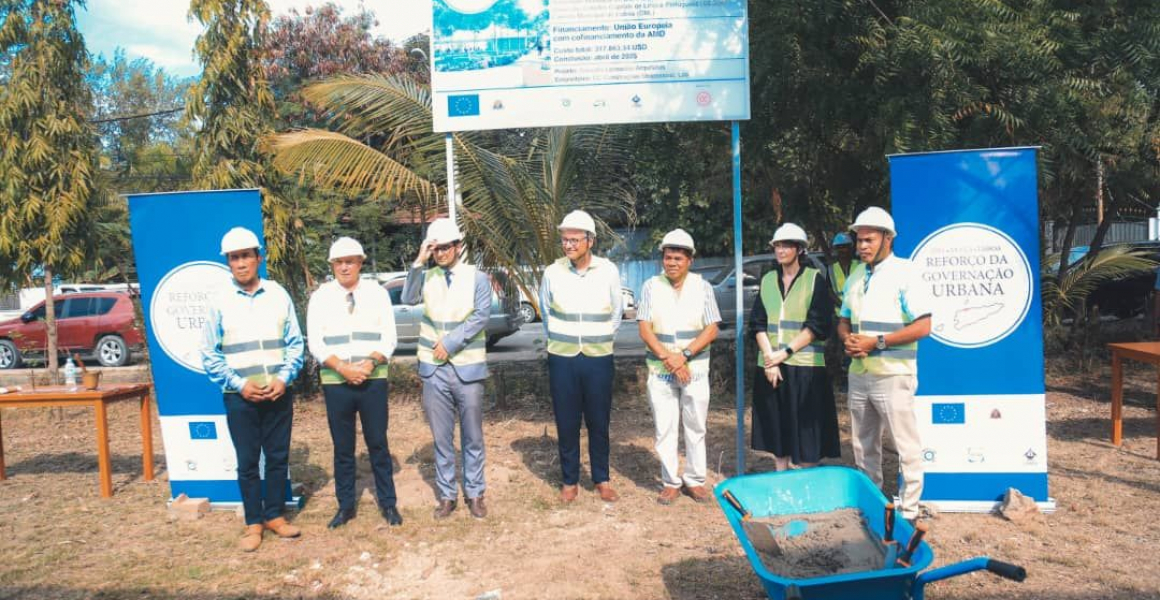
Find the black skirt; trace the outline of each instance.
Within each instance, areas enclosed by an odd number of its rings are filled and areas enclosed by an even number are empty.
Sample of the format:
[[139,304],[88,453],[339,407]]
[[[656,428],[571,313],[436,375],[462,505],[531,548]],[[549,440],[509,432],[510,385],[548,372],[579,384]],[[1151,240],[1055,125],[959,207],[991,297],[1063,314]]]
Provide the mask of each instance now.
[[819,462],[823,458],[840,458],[840,443],[835,400],[825,367],[783,366],[779,367],[784,377],[776,389],[769,383],[762,368],[757,366],[754,377],[752,424],[752,449],[768,452],[780,457],[790,457],[795,464]]

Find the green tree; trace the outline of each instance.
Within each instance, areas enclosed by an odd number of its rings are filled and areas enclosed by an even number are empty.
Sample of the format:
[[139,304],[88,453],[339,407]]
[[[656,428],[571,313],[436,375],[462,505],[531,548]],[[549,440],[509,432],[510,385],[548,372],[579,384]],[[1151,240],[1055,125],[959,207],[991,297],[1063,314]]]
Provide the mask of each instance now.
[[294,218],[294,205],[286,199],[282,183],[259,148],[261,138],[273,131],[276,114],[274,97],[262,66],[266,36],[270,15],[268,7],[263,0],[191,0],[189,14],[206,28],[195,42],[195,51],[203,67],[202,77],[191,87],[186,100],[185,120],[195,127],[192,168],[195,187],[206,189],[261,188],[268,265],[300,301],[313,278],[306,268],[301,240],[302,222]]
[[[37,267],[42,268],[47,297],[51,298],[54,273],[71,274],[82,266],[86,216],[96,197],[97,136],[86,120],[91,111],[91,94],[85,80],[87,57],[83,39],[76,29],[74,5],[84,5],[73,1],[0,0],[0,52],[6,64],[0,91],[0,275],[10,281],[24,278]],[[54,302],[46,302],[47,347],[46,352],[49,369],[57,369],[57,346]]]
[[[458,132],[453,135],[463,201],[458,220],[470,240],[474,258],[482,265],[508,268],[525,289],[538,281],[539,269],[560,255],[556,225],[567,211],[582,207],[606,219],[631,219],[633,215],[627,175],[631,162],[623,131],[607,127],[581,127],[535,130],[523,156],[509,156],[489,150],[483,143],[490,138],[486,132]],[[444,135],[433,132],[429,88],[405,76],[336,77],[304,88],[303,98],[334,116],[333,130],[307,129],[272,136],[270,143],[276,167],[324,187],[394,203],[413,197],[420,205],[436,209],[445,189]],[[611,231],[603,225],[602,240],[613,239]]]

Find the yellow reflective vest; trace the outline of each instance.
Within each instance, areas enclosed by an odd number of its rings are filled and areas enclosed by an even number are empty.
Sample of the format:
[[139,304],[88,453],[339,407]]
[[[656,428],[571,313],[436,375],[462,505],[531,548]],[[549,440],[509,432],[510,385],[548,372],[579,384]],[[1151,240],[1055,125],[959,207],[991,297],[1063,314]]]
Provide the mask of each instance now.
[[482,328],[477,334],[465,341],[464,347],[446,361],[436,361],[433,352],[435,345],[449,332],[454,330],[465,322],[474,310],[476,268],[472,265],[462,263],[455,269],[450,288],[446,283],[445,270],[438,266],[425,272],[423,288],[423,314],[420,324],[417,357],[419,361],[433,365],[440,365],[449,362],[457,367],[486,363],[486,328]]
[[[667,351],[677,353],[687,348],[708,324],[705,321],[705,301],[704,282],[700,274],[688,273],[679,293],[664,274],[658,275],[651,279],[649,316],[654,334]],[[688,366],[691,374],[696,378],[704,377],[709,371],[710,348],[707,346],[689,360]],[[652,373],[664,377],[671,375],[661,359],[650,351],[646,351],[646,363]]]
[[[767,329],[766,334],[774,350],[785,349],[804,327],[810,305],[821,273],[812,267],[804,267],[802,272],[793,283],[783,300],[778,280],[781,275],[780,270],[769,271],[763,278],[761,285],[761,298],[767,314]],[[824,344],[815,340],[808,345],[793,353],[784,363],[791,366],[824,367]],[[758,350],[758,366],[765,366],[763,352]]]

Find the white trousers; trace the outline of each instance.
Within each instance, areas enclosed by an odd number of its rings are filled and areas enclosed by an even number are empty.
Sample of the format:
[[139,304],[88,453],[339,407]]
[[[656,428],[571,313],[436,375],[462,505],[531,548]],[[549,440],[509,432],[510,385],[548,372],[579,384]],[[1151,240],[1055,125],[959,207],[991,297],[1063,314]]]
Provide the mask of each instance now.
[[705,442],[707,415],[710,397],[708,375],[684,385],[650,373],[647,383],[647,391],[655,423],[655,447],[660,459],[662,479],[666,487],[681,487],[683,478],[677,476],[679,466],[678,443],[678,427],[683,430],[685,449],[685,469],[682,483],[690,487],[703,486],[706,480],[706,449]]
[[902,516],[911,519],[918,516],[923,483],[922,448],[914,412],[914,399],[917,388],[917,377],[912,375],[896,375],[886,376],[850,373],[849,378],[848,403],[851,414],[852,444],[856,466],[870,477],[879,488],[883,485],[882,462],[882,434],[884,430],[891,438],[898,453],[903,482],[900,492]]

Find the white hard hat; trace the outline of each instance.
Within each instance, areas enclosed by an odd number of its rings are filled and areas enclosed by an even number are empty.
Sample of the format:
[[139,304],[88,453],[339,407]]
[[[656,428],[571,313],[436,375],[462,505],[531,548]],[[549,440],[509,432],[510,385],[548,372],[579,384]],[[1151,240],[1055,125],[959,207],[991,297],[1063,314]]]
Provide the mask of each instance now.
[[882,230],[892,235],[896,235],[895,224],[891,215],[881,208],[872,206],[866,209],[859,214],[854,222],[850,227],[851,230],[856,230],[861,227],[868,227]]
[[365,259],[366,255],[361,244],[351,237],[342,237],[333,242],[329,251],[328,261],[333,261],[339,258],[357,256]]
[[695,254],[694,242],[692,236],[682,229],[679,228],[667,233],[663,238],[660,245],[662,251],[666,248],[670,247],[677,248],[684,248]]
[[444,244],[458,241],[463,238],[462,234],[456,223],[447,217],[435,219],[430,225],[427,232],[425,243]]
[[568,229],[573,229],[585,231],[593,235],[597,234],[594,219],[586,212],[582,210],[575,210],[566,215],[558,227],[559,230]]
[[231,252],[253,248],[260,251],[261,245],[256,235],[251,231],[243,227],[234,227],[227,232],[223,237],[221,241],[221,254],[224,256]]
[[797,225],[792,223],[785,223],[776,230],[773,237],[770,241],[770,245],[785,241],[796,242],[804,245],[808,244],[808,238],[805,231]]

